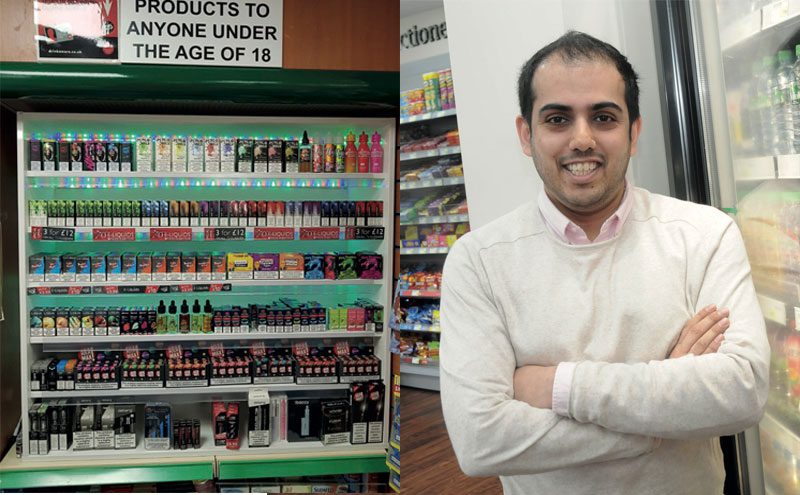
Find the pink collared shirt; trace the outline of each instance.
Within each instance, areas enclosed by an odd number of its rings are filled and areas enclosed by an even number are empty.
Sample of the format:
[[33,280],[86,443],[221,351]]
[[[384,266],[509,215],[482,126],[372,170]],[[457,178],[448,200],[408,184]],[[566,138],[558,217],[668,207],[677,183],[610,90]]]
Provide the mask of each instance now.
[[[574,245],[581,245],[600,242],[612,239],[620,233],[627,217],[633,206],[633,197],[629,193],[630,185],[626,179],[625,186],[625,191],[620,205],[616,211],[604,222],[598,235],[593,241],[589,240],[584,231],[561,212],[542,189],[538,199],[539,210],[545,223],[549,229],[558,239],[567,244]],[[552,410],[561,416],[568,416],[572,380],[577,362],[562,362],[557,367],[553,384],[552,405]]]

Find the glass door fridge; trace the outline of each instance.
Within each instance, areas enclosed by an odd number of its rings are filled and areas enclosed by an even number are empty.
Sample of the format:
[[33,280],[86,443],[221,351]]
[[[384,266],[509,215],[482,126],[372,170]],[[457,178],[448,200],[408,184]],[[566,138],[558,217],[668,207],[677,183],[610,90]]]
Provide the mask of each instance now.
[[698,0],[678,2],[655,0],[653,21],[661,63],[662,99],[667,107],[665,118],[670,164],[671,188],[674,196],[719,207],[735,218],[744,237],[754,281],[765,320],[771,351],[769,399],[765,415],[758,426],[730,440],[728,451],[723,443],[727,472],[739,472],[739,478],[726,480],[725,493],[800,494],[800,87],[800,0]]

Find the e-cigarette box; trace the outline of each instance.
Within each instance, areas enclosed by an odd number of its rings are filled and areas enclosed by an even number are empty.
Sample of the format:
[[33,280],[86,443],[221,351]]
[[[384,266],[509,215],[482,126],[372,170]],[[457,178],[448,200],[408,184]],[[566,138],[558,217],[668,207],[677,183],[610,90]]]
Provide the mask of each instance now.
[[270,169],[271,165],[269,152],[271,151],[270,144],[273,141],[263,140],[255,140],[253,144],[253,171],[258,174],[265,174],[271,171]]
[[108,167],[107,146],[106,142],[100,141],[94,141],[95,170],[99,172],[108,172]]
[[204,141],[204,164],[205,172],[210,173],[220,173],[220,140],[217,138],[206,138]]
[[252,173],[253,169],[253,140],[240,138],[236,142],[236,163],[237,171],[241,173]]
[[82,142],[78,141],[72,141],[70,144],[70,154],[69,159],[70,167],[70,171],[75,172],[79,172],[83,170],[83,163],[84,147]]
[[285,172],[283,163],[284,155],[283,140],[269,140],[267,144],[268,146],[268,172],[277,174]]
[[202,138],[196,137],[189,138],[188,155],[188,172],[204,172],[204,142]]
[[187,172],[187,139],[182,136],[174,136],[172,139],[172,155],[171,168],[173,172]]
[[59,141],[57,144],[57,169],[60,171],[70,171],[70,145],[71,145],[70,141]]
[[295,140],[284,141],[284,156],[285,162],[284,169],[286,173],[298,173],[299,171],[298,151],[299,143]]
[[155,139],[155,171],[160,172],[168,172],[172,171],[172,139],[167,136],[157,136]]
[[148,172],[153,170],[153,139],[149,136],[138,136],[136,140],[136,161],[135,163],[137,172]]
[[121,158],[120,153],[120,143],[116,142],[107,142],[107,150],[108,172],[121,172],[120,162]]
[[38,140],[32,139],[29,142],[29,170],[34,171],[42,171],[42,142]]
[[349,412],[350,408],[349,403],[345,400],[325,400],[321,402],[321,431],[322,443],[325,445],[348,443],[350,438],[349,423]]
[[42,160],[42,167],[44,171],[56,171],[56,162],[57,146],[55,141],[51,140],[41,140]]
[[222,138],[220,141],[220,173],[232,173],[236,171],[236,140],[232,138]]

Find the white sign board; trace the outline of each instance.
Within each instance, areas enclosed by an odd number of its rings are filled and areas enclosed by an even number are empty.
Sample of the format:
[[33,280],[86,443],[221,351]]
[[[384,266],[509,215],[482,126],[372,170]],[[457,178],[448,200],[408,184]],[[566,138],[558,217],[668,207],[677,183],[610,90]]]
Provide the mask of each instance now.
[[283,43],[283,0],[124,0],[120,2],[120,59],[122,63],[256,67],[281,67]]
[[448,53],[447,28],[443,7],[439,6],[427,11],[404,17],[400,19],[400,47],[401,65]]

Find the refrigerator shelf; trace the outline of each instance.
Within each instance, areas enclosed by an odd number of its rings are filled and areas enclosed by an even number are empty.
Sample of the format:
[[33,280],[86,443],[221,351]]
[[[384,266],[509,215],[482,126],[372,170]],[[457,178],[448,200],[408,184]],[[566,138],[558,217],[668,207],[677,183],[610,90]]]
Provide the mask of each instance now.
[[31,241],[50,241],[73,242],[91,241],[98,242],[133,242],[137,241],[166,242],[212,241],[226,240],[287,241],[384,240],[385,228],[381,226],[290,227],[228,226],[223,227],[199,226],[143,227],[139,226],[91,227],[58,226],[42,227],[29,227],[28,233]]
[[774,1],[763,7],[747,14],[720,30],[720,42],[722,50],[726,51],[738,46],[752,45],[756,37],[762,33],[768,33],[784,25],[800,14],[800,0],[780,0]]
[[417,248],[400,248],[400,255],[413,255],[436,254],[447,254],[449,251],[449,247],[421,247]]
[[792,155],[780,155],[776,157],[777,167],[777,177],[780,179],[800,179],[800,154],[796,154]]

